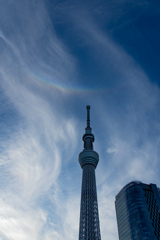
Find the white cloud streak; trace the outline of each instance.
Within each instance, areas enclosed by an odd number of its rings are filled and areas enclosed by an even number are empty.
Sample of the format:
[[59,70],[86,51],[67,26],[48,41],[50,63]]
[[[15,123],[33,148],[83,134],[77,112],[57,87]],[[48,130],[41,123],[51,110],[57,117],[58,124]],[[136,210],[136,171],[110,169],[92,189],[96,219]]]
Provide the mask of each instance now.
[[[1,167],[1,198],[1,210],[0,220],[1,224],[0,237],[7,240],[30,239],[34,240],[39,239],[64,239],[63,229],[58,233],[57,223],[58,214],[50,219],[50,210],[57,207],[58,201],[53,201],[56,191],[59,187],[57,181],[61,173],[62,159],[64,167],[70,162],[76,146],[75,120],[71,118],[65,118],[61,112],[61,108],[58,102],[57,94],[62,94],[61,92],[57,93],[57,88],[53,87],[50,91],[44,84],[33,77],[28,71],[29,68],[36,72],[38,68],[45,76],[45,74],[58,83],[69,82],[69,76],[74,73],[74,61],[63,44],[59,41],[49,20],[43,4],[35,2],[31,3],[23,2],[23,7],[19,0],[14,6],[10,2],[8,6],[4,5],[8,15],[7,26],[4,20],[0,34],[1,41],[4,47],[3,53],[0,58],[1,64],[0,71],[3,93],[11,104],[6,106],[6,111],[13,107],[16,114],[18,114],[21,120],[15,123],[9,139],[4,140],[0,163]],[[60,222],[65,228],[67,224],[60,215]],[[47,94],[51,95],[52,92],[52,101],[48,101]],[[66,211],[71,206],[65,206]],[[40,92],[44,93],[43,98]],[[61,190],[57,193],[61,195]],[[10,13],[13,9],[14,14]],[[17,28],[14,27],[17,23]]]

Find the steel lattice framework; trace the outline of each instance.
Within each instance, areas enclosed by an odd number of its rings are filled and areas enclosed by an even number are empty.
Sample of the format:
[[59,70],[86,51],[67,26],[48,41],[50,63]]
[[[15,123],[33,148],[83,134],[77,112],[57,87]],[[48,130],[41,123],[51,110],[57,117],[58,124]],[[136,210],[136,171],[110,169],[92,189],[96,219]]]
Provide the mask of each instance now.
[[85,108],[87,108],[87,126],[85,130],[85,134],[83,136],[84,145],[84,149],[79,155],[79,161],[81,166],[83,170],[82,184],[81,197],[80,221],[79,238],[79,240],[101,240],[100,232],[99,217],[98,210],[97,193],[96,186],[95,169],[97,165],[99,160],[99,156],[98,155],[93,149],[94,135],[92,134],[92,130],[90,126],[90,107],[89,105]]

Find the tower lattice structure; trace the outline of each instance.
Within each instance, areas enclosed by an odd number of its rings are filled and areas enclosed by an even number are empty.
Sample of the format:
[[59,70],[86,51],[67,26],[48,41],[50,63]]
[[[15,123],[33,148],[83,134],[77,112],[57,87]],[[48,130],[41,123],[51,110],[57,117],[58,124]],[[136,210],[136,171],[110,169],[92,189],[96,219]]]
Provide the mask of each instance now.
[[95,170],[99,160],[99,156],[98,153],[93,150],[94,135],[92,133],[92,129],[90,126],[90,107],[91,106],[87,105],[87,126],[85,129],[85,134],[83,135],[84,147],[83,151],[79,154],[79,162],[83,170],[82,182],[81,197],[80,219],[79,238],[79,240],[101,240],[100,231],[99,217],[98,210],[97,194],[96,185]]

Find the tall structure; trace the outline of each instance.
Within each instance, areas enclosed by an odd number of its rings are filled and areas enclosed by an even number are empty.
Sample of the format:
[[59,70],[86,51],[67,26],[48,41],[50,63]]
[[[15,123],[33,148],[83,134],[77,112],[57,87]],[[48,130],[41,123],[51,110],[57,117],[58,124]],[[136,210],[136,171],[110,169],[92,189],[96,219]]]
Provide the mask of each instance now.
[[84,142],[84,149],[79,155],[79,162],[83,170],[82,182],[81,199],[80,220],[79,236],[79,240],[101,240],[100,233],[99,217],[98,210],[97,194],[96,185],[95,170],[99,160],[99,156],[93,149],[94,136],[92,133],[92,129],[90,126],[90,107],[89,105],[85,108],[87,108],[87,126],[85,129],[85,133],[82,138]]
[[128,184],[124,187],[122,189],[116,196],[116,200],[115,202],[117,219],[119,238],[119,240],[160,240],[160,189],[154,184],[150,184],[148,185],[138,181],[133,181]]

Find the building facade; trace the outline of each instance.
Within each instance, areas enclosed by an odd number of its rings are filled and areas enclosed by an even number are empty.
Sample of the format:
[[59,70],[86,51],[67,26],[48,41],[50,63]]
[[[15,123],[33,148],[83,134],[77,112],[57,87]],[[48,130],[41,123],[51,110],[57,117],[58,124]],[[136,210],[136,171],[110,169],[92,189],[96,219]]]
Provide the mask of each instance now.
[[98,208],[97,194],[96,185],[95,170],[99,160],[99,156],[98,153],[93,150],[94,135],[92,133],[92,129],[90,126],[90,107],[89,105],[85,108],[87,108],[87,126],[85,129],[85,133],[82,138],[84,142],[84,149],[79,155],[79,162],[83,171],[82,181],[81,198],[80,217],[79,236],[79,240],[101,240],[100,231],[99,219]]
[[148,185],[138,181],[133,181],[128,184],[124,187],[122,189],[116,196],[116,200],[115,202],[117,221],[119,237],[119,240],[160,240],[160,189],[154,184],[150,184]]

